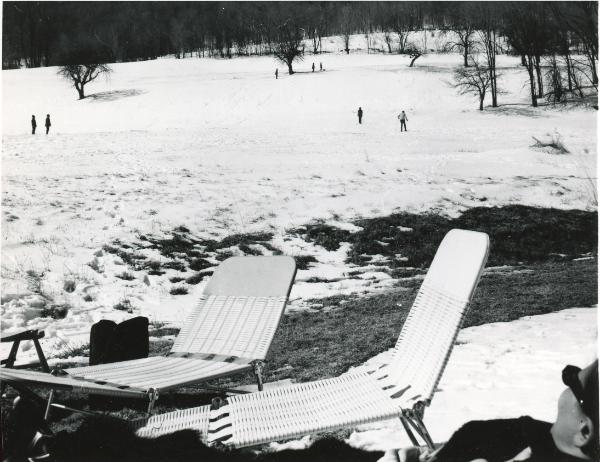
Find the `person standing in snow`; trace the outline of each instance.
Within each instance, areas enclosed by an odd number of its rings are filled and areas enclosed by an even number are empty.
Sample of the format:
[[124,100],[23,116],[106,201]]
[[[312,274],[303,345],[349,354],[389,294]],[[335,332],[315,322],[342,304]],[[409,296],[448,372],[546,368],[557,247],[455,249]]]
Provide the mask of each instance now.
[[401,132],[403,131],[407,131],[406,125],[407,117],[404,110],[398,116],[398,118],[401,124]]
[[32,130],[32,134],[35,134],[35,132],[37,125],[36,120],[34,115],[32,115],[31,124]]
[[48,113],[47,116],[45,120],[46,134],[47,135],[51,126],[50,116]]
[[319,63],[320,67],[320,71],[323,71],[323,67],[322,62]]
[[278,69],[275,70],[275,76],[277,80],[278,78]]
[[359,124],[363,123],[362,122],[363,111],[361,107],[359,107],[358,112],[357,112]]
[[315,70],[315,65],[313,61],[312,66],[312,72],[316,71]]

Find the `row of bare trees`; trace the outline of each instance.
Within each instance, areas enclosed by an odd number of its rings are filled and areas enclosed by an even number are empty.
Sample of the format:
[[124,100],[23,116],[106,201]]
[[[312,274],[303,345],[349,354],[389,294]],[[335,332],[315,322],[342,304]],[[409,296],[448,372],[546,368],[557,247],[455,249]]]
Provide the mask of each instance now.
[[3,68],[29,67],[91,63],[96,65],[111,62],[151,59],[170,53],[178,57],[194,56],[230,58],[234,55],[271,54],[284,62],[292,74],[294,61],[302,58],[306,50],[313,53],[322,53],[322,36],[341,35],[345,52],[350,54],[350,36],[359,33],[365,34],[368,53],[372,50],[371,33],[382,33],[387,53],[401,53],[411,56],[410,66],[429,49],[424,41],[410,41],[415,32],[436,29],[446,34],[447,50],[462,53],[464,67],[486,72],[487,91],[491,92],[492,106],[497,106],[499,92],[496,60],[497,54],[510,53],[519,55],[528,74],[532,105],[536,105],[539,98],[551,94],[559,100],[569,94],[583,96],[586,86],[598,87],[596,63],[598,57],[597,2],[14,2],[3,2]]
[[462,3],[458,10],[460,18],[471,18],[469,21],[453,20],[449,28],[455,39],[448,42],[448,47],[463,54],[465,68],[456,70],[454,76],[455,85],[461,93],[473,93],[477,95],[482,109],[485,96],[490,92],[493,107],[497,107],[499,90],[496,57],[500,53],[510,53],[520,55],[522,64],[527,72],[532,107],[537,107],[539,98],[546,98],[554,102],[562,101],[572,95],[584,98],[589,88],[597,95],[598,80],[597,73],[598,48],[597,2],[519,2],[491,3],[486,4],[476,3]]

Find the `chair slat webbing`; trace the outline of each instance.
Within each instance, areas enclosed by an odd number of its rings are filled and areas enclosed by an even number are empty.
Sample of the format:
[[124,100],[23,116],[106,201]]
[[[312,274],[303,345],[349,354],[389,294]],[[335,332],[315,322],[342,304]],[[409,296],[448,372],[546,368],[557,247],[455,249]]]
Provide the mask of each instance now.
[[237,373],[250,368],[249,364],[241,364],[185,358],[175,358],[160,356],[87,367],[67,369],[66,372],[74,377],[87,381],[104,382],[115,385],[125,385],[138,388],[162,390]]
[[139,437],[156,437],[182,430],[191,429],[199,432],[202,441],[206,443],[208,431],[210,408],[208,405],[176,411],[153,416],[138,422],[136,432]]
[[411,384],[411,392],[424,401],[432,398],[449,357],[455,340],[467,310],[468,300],[459,300],[447,294],[424,282],[414,302],[410,312],[404,324],[393,353],[388,372],[396,386],[402,388]]
[[35,371],[0,368],[0,382],[9,384],[13,382],[55,389],[60,389],[80,392],[85,393],[91,393],[111,396],[144,398],[148,395],[146,391],[127,386],[119,387],[80,380],[67,376],[55,376],[48,373]]
[[286,297],[258,297],[236,296],[220,296],[213,295],[201,297],[197,306],[188,317],[172,348],[170,353],[189,354],[211,354],[244,358],[249,360],[265,358],[279,323],[286,301]]
[[352,426],[395,417],[401,412],[395,402],[384,393],[376,381],[366,373],[348,374],[336,378],[288,386],[240,396],[229,397],[227,406],[211,413],[211,422],[209,426],[209,443],[219,441],[239,447],[257,445],[262,443],[300,436],[313,432],[330,431],[348,426]]

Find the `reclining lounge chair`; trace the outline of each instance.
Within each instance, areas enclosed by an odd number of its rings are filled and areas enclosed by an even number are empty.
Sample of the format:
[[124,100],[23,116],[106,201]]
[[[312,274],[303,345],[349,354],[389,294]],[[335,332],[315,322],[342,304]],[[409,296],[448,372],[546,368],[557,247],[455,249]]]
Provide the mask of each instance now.
[[486,261],[489,247],[489,237],[483,233],[453,229],[443,239],[403,326],[389,364],[369,369],[363,368],[335,378],[291,385],[256,393],[228,397],[222,405],[209,405],[153,416],[138,425],[138,435],[152,437],[187,428],[194,428],[208,444],[219,444],[239,447],[260,445],[269,442],[299,437],[307,434],[326,431],[399,417],[413,444],[419,445],[410,427],[432,448],[433,442],[422,420],[425,407],[429,405],[450,355],[454,343]]
[[258,390],[262,390],[261,369],[287,301],[295,275],[295,263],[293,257],[274,256],[270,257],[233,257],[223,262],[214,273],[206,287],[197,306],[186,320],[170,352],[166,355],[93,366],[66,369],[63,375],[54,375],[41,372],[0,368],[0,383],[11,385],[18,390],[28,386],[51,388],[49,405],[55,389],[70,390],[112,396],[145,398],[149,400],[149,413],[160,393],[186,385],[202,382],[254,369],[258,384]]

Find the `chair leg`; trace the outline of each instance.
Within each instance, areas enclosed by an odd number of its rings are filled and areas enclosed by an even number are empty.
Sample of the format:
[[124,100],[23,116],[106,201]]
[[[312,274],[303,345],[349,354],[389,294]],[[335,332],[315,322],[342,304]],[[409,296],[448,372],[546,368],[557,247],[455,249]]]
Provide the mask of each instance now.
[[435,447],[432,439],[427,430],[419,412],[415,412],[415,410],[406,410],[402,413],[405,420],[412,426],[415,431],[424,441],[430,449],[434,449]]
[[400,420],[405,430],[411,441],[414,446],[418,446],[420,445],[409,426],[405,417],[401,416]]
[[8,357],[6,361],[6,367],[11,368],[12,368],[16,359],[17,354],[20,343],[20,340],[15,340],[12,346]]
[[254,361],[253,363],[254,373],[257,379],[258,391],[262,391],[263,389],[263,380],[262,373],[264,365],[264,361]]
[[54,396],[54,390],[51,390],[49,394],[45,412],[44,415],[44,421],[47,422],[50,414],[51,406],[52,408],[52,403]]
[[38,339],[34,337],[33,341],[42,369],[45,372],[50,372],[50,368],[49,367]]
[[157,400],[159,395],[158,390],[152,388],[148,391],[149,403],[147,410],[147,414],[150,415]]

